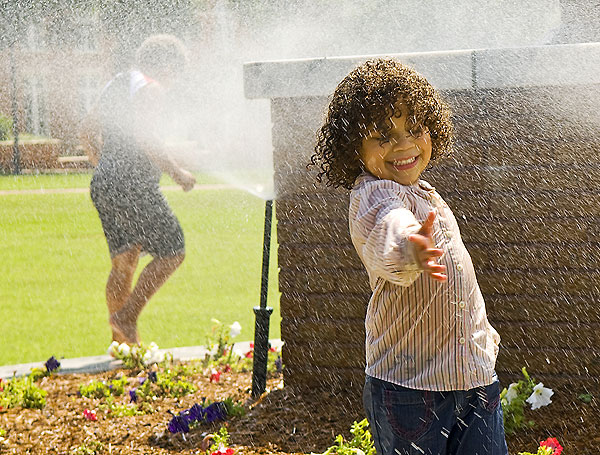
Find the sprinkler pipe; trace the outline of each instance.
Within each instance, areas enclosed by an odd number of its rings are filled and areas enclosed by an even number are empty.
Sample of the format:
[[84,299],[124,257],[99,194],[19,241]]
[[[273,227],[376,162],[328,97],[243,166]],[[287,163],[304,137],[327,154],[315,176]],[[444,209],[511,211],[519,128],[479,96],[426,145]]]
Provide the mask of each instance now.
[[270,254],[272,215],[273,200],[266,200],[265,209],[262,267],[260,301],[260,305],[253,308],[256,317],[254,343],[253,365],[252,388],[252,397],[258,397],[264,393],[266,388],[267,365],[269,346],[269,335],[270,317],[273,311],[273,307],[267,307],[269,262]]

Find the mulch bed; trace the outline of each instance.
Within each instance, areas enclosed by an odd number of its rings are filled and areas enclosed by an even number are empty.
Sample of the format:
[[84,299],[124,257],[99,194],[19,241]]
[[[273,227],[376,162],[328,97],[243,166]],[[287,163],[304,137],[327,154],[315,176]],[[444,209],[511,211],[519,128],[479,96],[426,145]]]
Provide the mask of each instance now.
[[[206,448],[206,435],[216,430],[218,426],[201,426],[194,428],[183,438],[181,434],[170,434],[166,426],[172,416],[169,411],[176,413],[202,401],[203,396],[214,402],[230,397],[243,402],[247,411],[245,416],[231,419],[227,423],[231,446],[240,454],[272,454],[283,455],[321,453],[331,446],[337,433],[349,437],[348,431],[352,422],[364,418],[359,399],[348,399],[325,392],[296,393],[281,387],[282,377],[276,376],[268,379],[267,387],[270,391],[257,400],[250,399],[251,373],[224,373],[218,382],[210,382],[209,375],[199,374],[192,379],[198,387],[198,393],[181,398],[162,398],[152,403],[155,413],[136,416],[112,417],[102,411],[97,411],[98,421],[89,421],[84,416],[84,409],[98,409],[99,400],[84,398],[78,395],[79,385],[94,380],[111,380],[119,374],[132,377],[131,371],[123,370],[97,374],[55,375],[44,379],[37,384],[48,392],[46,406],[41,410],[16,408],[0,411],[0,428],[7,432],[0,442],[0,454],[56,454],[95,453],[79,451],[82,446],[98,440],[102,445],[97,454],[202,454]],[[563,455],[597,454],[600,446],[600,411],[597,396],[588,405],[577,398],[577,392],[566,387],[555,391],[552,405],[536,411],[528,411],[528,416],[536,421],[536,427],[507,438],[511,455],[525,450],[536,452],[539,441],[551,436],[558,438],[564,448]],[[129,401],[122,397],[123,403]]]

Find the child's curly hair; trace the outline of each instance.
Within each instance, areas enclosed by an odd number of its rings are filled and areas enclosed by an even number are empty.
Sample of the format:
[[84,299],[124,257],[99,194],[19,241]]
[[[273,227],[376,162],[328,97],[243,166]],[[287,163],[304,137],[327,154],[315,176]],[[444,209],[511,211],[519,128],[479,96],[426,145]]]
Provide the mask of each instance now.
[[432,142],[432,161],[440,157],[451,153],[453,140],[453,128],[450,109],[426,79],[410,68],[393,59],[376,58],[366,61],[348,74],[337,87],[330,102],[327,116],[324,124],[317,133],[317,145],[311,159],[311,165],[320,166],[320,171],[316,179],[321,182],[324,175],[327,179],[327,185],[351,189],[355,180],[363,171],[359,151],[369,126],[373,125],[384,134],[389,127],[389,119],[393,114],[399,115],[398,100],[408,107],[407,127],[412,134],[417,135],[426,127],[429,131]]

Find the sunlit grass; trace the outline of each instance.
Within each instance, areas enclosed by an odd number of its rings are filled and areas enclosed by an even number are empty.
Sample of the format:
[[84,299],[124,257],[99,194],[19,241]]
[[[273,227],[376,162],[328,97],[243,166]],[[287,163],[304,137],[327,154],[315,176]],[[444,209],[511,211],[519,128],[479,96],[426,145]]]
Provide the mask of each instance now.
[[[0,175],[0,191],[19,190],[60,189],[58,188],[88,188],[92,177],[92,172],[84,172],[80,173],[60,174],[45,174],[7,175]],[[223,183],[222,179],[204,173],[196,175],[198,184],[210,184]],[[163,176],[160,182],[161,186],[176,185],[168,176]]]
[[[50,356],[71,357],[103,354],[111,341],[103,288],[111,265],[99,220],[88,194],[83,193],[0,195],[0,227],[0,300],[1,304],[0,333],[0,365],[44,360]],[[165,193],[182,224],[186,236],[187,255],[183,265],[150,302],[140,320],[140,331],[143,341],[154,341],[161,347],[183,346],[204,344],[214,317],[228,324],[238,320],[244,328],[239,340],[253,339],[254,317],[252,309],[259,301],[264,209],[264,201],[238,190],[200,190],[187,193],[169,190]],[[66,188],[88,186],[90,175],[38,176],[19,177],[21,184],[11,188],[37,187],[54,188],[62,182]],[[270,337],[279,338],[279,295],[277,290],[276,239],[272,244],[269,295],[269,304],[275,308],[271,323]],[[9,177],[0,177],[0,188],[6,188]],[[140,265],[146,264],[150,258],[144,257]]]

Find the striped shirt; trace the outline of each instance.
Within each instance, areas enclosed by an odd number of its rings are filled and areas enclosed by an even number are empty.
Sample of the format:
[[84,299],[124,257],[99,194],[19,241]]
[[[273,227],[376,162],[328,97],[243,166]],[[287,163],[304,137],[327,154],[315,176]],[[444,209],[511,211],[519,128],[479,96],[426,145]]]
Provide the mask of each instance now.
[[[492,383],[500,338],[487,319],[484,301],[477,282],[472,261],[462,241],[457,223],[452,212],[432,186],[422,180],[411,186],[402,185],[390,180],[381,180],[367,173],[358,177],[350,197],[349,224],[352,241],[368,273],[372,294],[366,314],[366,375],[414,389],[437,391],[464,390]],[[408,236],[418,232],[429,211],[435,211],[436,215],[433,228],[433,240],[436,247],[445,251],[438,262],[446,266],[448,279],[444,282],[435,281],[421,270],[415,259],[413,244],[408,241]]]

